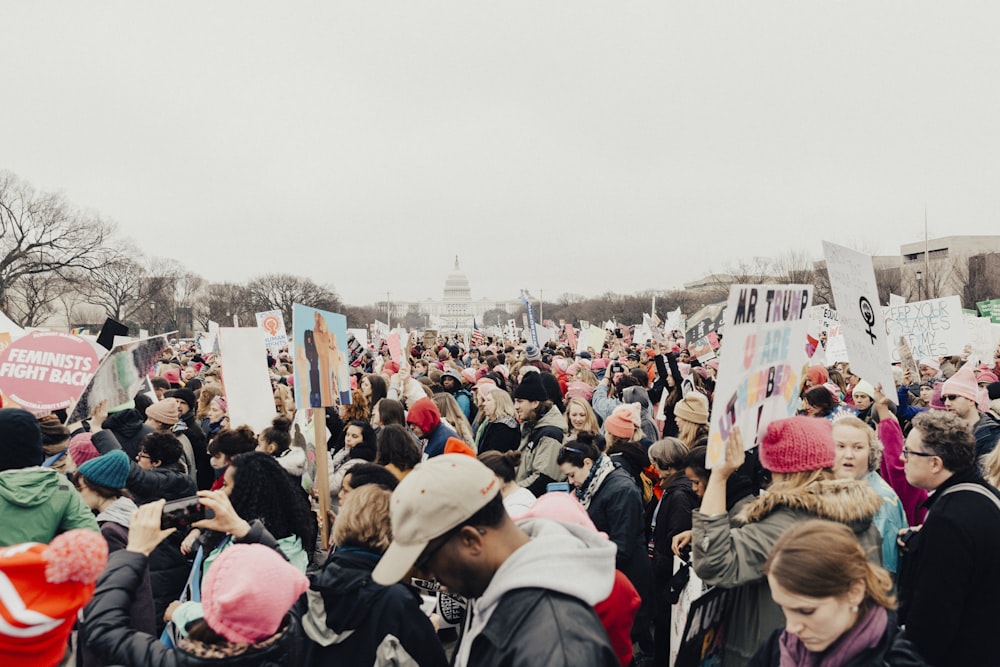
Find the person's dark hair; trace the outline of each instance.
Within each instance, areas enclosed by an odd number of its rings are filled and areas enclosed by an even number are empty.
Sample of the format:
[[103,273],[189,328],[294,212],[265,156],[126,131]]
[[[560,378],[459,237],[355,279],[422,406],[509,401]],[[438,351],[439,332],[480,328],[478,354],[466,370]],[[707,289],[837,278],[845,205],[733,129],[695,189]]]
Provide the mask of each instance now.
[[232,461],[233,473],[233,485],[230,500],[238,515],[249,522],[259,518],[276,540],[294,535],[300,539],[304,549],[309,552],[315,544],[318,527],[309,500],[303,491],[295,486],[285,469],[271,456],[261,452],[250,452],[236,456]]
[[135,409],[140,415],[144,422],[146,419],[146,409],[154,403],[151,398],[144,392],[139,392],[134,398],[134,403]]
[[546,400],[540,402],[524,422],[525,423],[531,425],[535,424],[539,420],[554,406],[551,400]]
[[391,472],[381,465],[374,463],[366,463],[355,464],[345,475],[345,480],[349,478],[349,486],[354,490],[366,485],[372,484],[389,491],[393,491],[398,484],[398,480]]
[[575,442],[592,445],[599,453],[604,453],[607,446],[607,442],[603,434],[598,433],[582,432],[576,432],[574,440],[565,443]]
[[629,374],[635,379],[638,386],[641,387],[647,387],[649,383],[649,379],[648,372],[641,366],[640,366],[630,370]]
[[371,395],[369,399],[369,405],[373,406],[388,395],[388,388],[383,377],[374,373],[363,376],[368,380],[371,387]]
[[502,452],[493,450],[482,453],[478,456],[479,460],[496,474],[505,484],[514,481],[516,477],[516,473],[521,459],[521,452],[517,450]]
[[362,441],[359,445],[354,446],[350,453],[349,458],[354,459],[360,458],[369,461],[375,461],[377,450],[377,440],[375,432],[373,428],[369,422],[361,420],[350,420],[344,427],[344,434],[352,426],[361,429]]
[[706,467],[707,446],[697,446],[691,449],[684,462],[685,468],[691,468],[697,477],[706,482],[710,476],[710,472]]
[[401,402],[394,399],[384,398],[378,403],[379,419],[381,426],[384,428],[389,425],[398,425],[405,428],[405,411]]
[[107,500],[115,500],[129,493],[123,489],[114,489],[95,483],[77,471],[75,478],[77,490],[82,490],[83,485],[101,498]]
[[196,393],[202,388],[203,382],[198,378],[193,378],[185,383],[185,388],[190,390]]
[[272,425],[266,428],[262,431],[261,436],[265,442],[276,446],[276,450],[271,454],[274,456],[279,456],[291,447],[291,432],[292,422],[287,417],[279,416],[272,419]]
[[572,440],[561,447],[558,454],[557,461],[558,466],[567,463],[581,468],[584,464],[584,459],[589,459],[594,463],[600,458],[601,453],[594,445],[578,440]]
[[154,390],[161,389],[165,391],[171,389],[171,385],[168,380],[160,376],[152,377],[150,381],[151,386]]
[[227,645],[229,642],[225,637],[219,634],[212,629],[203,617],[190,625],[187,629],[188,637],[193,640],[207,644],[214,645]]
[[628,372],[625,372],[614,385],[615,396],[620,396],[623,389],[630,386],[640,386],[636,378]]
[[565,408],[563,400],[562,391],[558,380],[554,374],[545,371],[539,373],[542,385],[551,403],[554,404],[561,413],[565,413]]
[[148,454],[151,462],[159,462],[163,466],[176,465],[183,455],[183,449],[181,444],[177,437],[170,433],[152,433],[144,437],[140,444],[143,451]]
[[376,463],[383,466],[391,464],[403,472],[415,467],[421,460],[421,451],[407,429],[401,426],[393,424],[383,427],[380,431],[378,437]]
[[499,526],[509,516],[503,503],[502,494],[497,493],[488,503],[468,519],[462,522],[460,525],[476,526],[493,528]]
[[253,451],[257,445],[257,440],[252,429],[246,425],[242,425],[235,428],[220,430],[209,443],[207,450],[210,457],[221,453],[231,459],[237,455]]
[[819,409],[821,417],[827,417],[833,410],[835,405],[832,394],[825,386],[819,385],[812,387],[804,393],[804,397],[810,405]]
[[920,432],[923,446],[926,450],[940,457],[946,469],[953,472],[963,471],[971,467],[975,462],[975,439],[971,427],[956,414],[941,410],[930,410],[918,414],[912,421],[912,427]]

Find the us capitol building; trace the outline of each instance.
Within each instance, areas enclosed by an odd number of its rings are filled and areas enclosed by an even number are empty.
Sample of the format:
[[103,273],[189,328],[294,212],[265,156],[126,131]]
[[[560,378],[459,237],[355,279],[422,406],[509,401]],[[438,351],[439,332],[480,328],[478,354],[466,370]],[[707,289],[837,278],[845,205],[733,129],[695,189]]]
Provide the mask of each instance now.
[[473,300],[471,290],[467,276],[460,268],[458,256],[456,256],[453,270],[448,275],[445,281],[442,298],[408,302],[392,302],[389,307],[394,322],[414,313],[425,318],[425,327],[446,330],[463,330],[472,328],[474,319],[480,328],[498,325],[497,321],[484,322],[483,315],[492,310],[501,310],[512,314],[522,307],[522,303],[519,298],[504,300],[487,299]]

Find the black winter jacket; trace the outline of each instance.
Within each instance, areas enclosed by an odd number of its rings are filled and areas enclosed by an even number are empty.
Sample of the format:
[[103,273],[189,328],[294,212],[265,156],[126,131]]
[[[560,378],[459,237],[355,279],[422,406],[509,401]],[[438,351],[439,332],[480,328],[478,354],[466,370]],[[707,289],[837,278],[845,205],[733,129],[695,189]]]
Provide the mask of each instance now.
[[379,555],[364,550],[342,547],[334,552],[319,571],[313,575],[310,589],[292,611],[298,618],[306,637],[301,665],[329,665],[367,667],[376,664],[376,654],[384,660],[391,655],[402,665],[426,667],[445,667],[447,663],[445,652],[430,621],[420,608],[419,596],[404,585],[381,586],[372,581],[370,573],[379,560]]
[[497,421],[486,423],[477,444],[477,450],[479,454],[493,450],[501,453],[518,449],[521,441],[521,434],[516,422],[512,425]]
[[214,471],[211,465],[211,458],[207,451],[207,437],[195,418],[195,412],[191,410],[180,418],[188,428],[185,432],[192,446],[197,473],[197,488],[203,490],[210,490],[215,480]]
[[673,573],[673,561],[674,557],[671,547],[672,538],[676,535],[692,528],[692,511],[700,506],[700,500],[694,492],[690,480],[682,476],[670,482],[664,490],[661,499],[656,507],[656,522],[652,537],[654,542],[653,549],[653,571],[655,581],[659,583],[669,582]]
[[598,530],[604,532],[617,547],[616,568],[627,576],[643,599],[647,598],[651,589],[651,571],[645,534],[645,517],[641,494],[630,474],[622,468],[616,467],[604,480],[593,496],[587,511]]
[[229,647],[217,647],[188,639],[183,640],[177,649],[169,649],[152,635],[129,629],[128,610],[147,564],[147,558],[141,554],[125,551],[118,551],[110,556],[107,568],[98,580],[94,597],[84,610],[81,631],[82,641],[104,658],[104,664],[150,667],[193,667],[205,665],[250,667],[301,664],[296,651],[302,635],[294,617],[289,616],[286,623],[277,634],[237,653]]
[[620,664],[610,644],[605,630],[593,609],[577,598],[538,588],[524,588],[511,591],[502,597],[483,631],[473,639],[468,664],[483,667],[616,667]]
[[1000,498],[1000,492],[987,484],[974,467],[955,474],[936,489],[924,504],[929,510],[923,526],[908,543],[908,553],[902,558],[898,584],[901,622],[905,625],[907,638],[915,644],[928,663],[935,665],[1000,665],[994,634],[1000,625],[1000,569],[996,564],[1000,551],[1000,511],[990,498],[970,490],[961,490],[945,494],[948,489],[960,483],[974,483]]
[[111,431],[115,436],[122,448],[129,457],[133,461],[141,449],[141,442],[145,436],[154,432],[153,427],[146,425],[141,414],[136,409],[126,409],[112,414],[103,422],[102,428]]
[[[899,629],[895,615],[890,611],[888,626],[879,644],[873,648],[860,653],[847,662],[842,667],[924,667],[928,665],[919,654],[913,644],[906,640]],[[763,643],[758,651],[751,659],[746,667],[780,667],[780,639],[783,629],[778,629]]]

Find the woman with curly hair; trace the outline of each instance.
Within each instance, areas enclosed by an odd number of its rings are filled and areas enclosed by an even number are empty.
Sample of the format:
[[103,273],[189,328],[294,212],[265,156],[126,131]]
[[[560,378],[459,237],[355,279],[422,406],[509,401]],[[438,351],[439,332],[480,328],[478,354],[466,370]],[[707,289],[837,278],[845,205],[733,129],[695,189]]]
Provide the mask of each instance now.
[[[250,452],[236,456],[226,470],[222,490],[226,492],[233,507],[240,516],[251,522],[258,520],[276,540],[282,552],[291,564],[304,573],[309,563],[309,555],[316,542],[318,526],[308,498],[301,488],[296,488],[285,471],[274,458],[261,452]],[[231,535],[209,531],[200,537],[200,547],[205,554],[201,573],[202,579],[220,554],[232,544]],[[201,605],[193,602],[175,603],[168,606],[165,617],[172,621],[182,634],[188,624],[201,617]]]
[[355,465],[363,461],[373,462],[377,454],[377,440],[373,427],[366,421],[352,420],[344,428],[344,447],[333,456],[328,475],[329,483],[329,490],[333,507],[337,507],[337,499],[346,473]]

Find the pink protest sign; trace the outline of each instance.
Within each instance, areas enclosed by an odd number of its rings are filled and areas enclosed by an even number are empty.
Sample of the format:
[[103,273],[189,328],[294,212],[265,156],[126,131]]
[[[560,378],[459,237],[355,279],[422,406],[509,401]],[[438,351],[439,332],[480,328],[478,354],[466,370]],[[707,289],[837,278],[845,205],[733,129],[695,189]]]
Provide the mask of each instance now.
[[402,351],[399,331],[394,331],[388,335],[387,340],[390,353],[391,359],[399,365],[402,361]]
[[82,337],[60,332],[34,331],[10,344],[0,355],[0,391],[20,406],[34,410],[56,410],[68,407],[79,397],[87,385],[98,365],[98,357],[93,346]]

